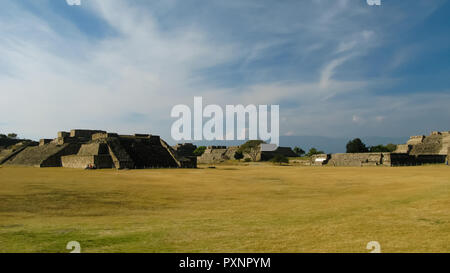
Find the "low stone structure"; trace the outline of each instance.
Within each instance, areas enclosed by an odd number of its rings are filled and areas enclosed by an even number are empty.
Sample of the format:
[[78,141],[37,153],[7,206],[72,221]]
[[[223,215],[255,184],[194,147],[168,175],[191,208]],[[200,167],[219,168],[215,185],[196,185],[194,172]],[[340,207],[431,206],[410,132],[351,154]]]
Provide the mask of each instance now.
[[305,166],[312,166],[312,164],[311,160],[307,159],[292,159],[294,160],[290,160],[289,163],[294,165]]
[[39,146],[31,147],[27,147],[2,163],[9,165],[21,165],[43,167],[59,167],[84,168],[89,165],[95,166],[97,168],[113,168],[122,169],[127,168],[131,169],[138,168],[197,168],[196,157],[184,156],[178,155],[174,149],[158,136],[147,134],[123,135],[97,130],[72,130],[70,133],[66,132],[59,132],[58,137],[51,141],[45,140],[41,141]]
[[446,164],[449,165],[450,163],[450,148],[449,146],[446,160]]
[[447,155],[448,148],[450,147],[450,132],[434,132],[429,136],[424,137],[416,139],[417,138],[411,138],[407,144],[412,146],[409,154],[414,155]]
[[39,146],[41,146],[51,143],[53,140],[54,139],[40,139],[39,144]]
[[109,152],[109,146],[105,143],[92,143],[90,144],[83,144],[76,155],[70,155],[61,157],[62,167],[75,168],[84,168],[89,165],[94,166],[97,168],[115,168],[112,158]]
[[259,156],[258,161],[268,161],[270,160],[277,155],[281,155],[287,157],[297,157],[298,155],[294,153],[292,149],[289,147],[276,147],[278,148],[274,151],[261,151]]
[[68,155],[77,153],[81,145],[81,144],[74,143],[59,145],[54,143],[50,143],[45,145],[40,146],[28,147],[9,160],[4,163],[6,165],[19,165],[24,166],[47,167],[61,167],[61,156]]
[[331,156],[328,154],[316,154],[311,157],[311,165],[315,166],[319,166],[326,165],[328,162]]
[[[235,159],[235,153],[239,150],[239,146],[232,146],[228,147],[224,146],[209,146],[207,148],[202,156],[198,157],[198,163],[204,164],[208,164],[219,163],[229,160]],[[267,161],[271,159],[277,155],[282,155],[288,157],[295,157],[297,156],[290,147],[279,147],[274,151],[263,151],[259,150],[256,155],[256,161]],[[249,158],[253,160],[250,154],[244,153],[244,159]]]
[[197,146],[191,143],[185,143],[181,144],[177,144],[177,145],[172,147],[177,153],[178,155],[185,156],[194,156],[194,152],[197,148]]
[[220,163],[230,159],[233,159],[228,151],[228,153],[227,154],[228,148],[225,146],[208,146],[204,153],[203,152],[202,156],[197,157],[197,162],[200,164],[209,164]]
[[[355,153],[335,154],[329,155],[329,160],[325,161],[322,165],[339,166],[377,166],[381,165],[386,166],[406,166],[426,164],[431,164],[444,163],[448,155],[448,151],[450,147],[450,132],[436,132],[431,133],[429,136],[412,136],[406,144],[398,145],[396,149],[393,153]],[[318,165],[313,163],[314,159],[313,157],[312,162],[313,165]]]
[[38,143],[31,141],[22,141],[24,142],[19,142],[12,145],[8,145],[2,146],[0,148],[0,165],[15,157],[18,154],[24,150],[28,147],[38,146]]

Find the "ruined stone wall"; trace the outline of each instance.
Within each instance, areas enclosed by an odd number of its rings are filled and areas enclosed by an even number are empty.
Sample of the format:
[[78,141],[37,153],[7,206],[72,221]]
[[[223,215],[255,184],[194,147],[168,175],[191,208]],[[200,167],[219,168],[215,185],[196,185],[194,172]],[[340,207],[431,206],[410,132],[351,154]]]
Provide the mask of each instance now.
[[422,141],[423,141],[425,137],[424,135],[419,135],[421,136],[411,136],[409,140],[407,142],[408,145],[413,145],[422,143]]
[[79,129],[75,129],[70,131],[70,137],[77,138],[89,138],[89,140],[92,136],[93,135],[99,133],[107,133],[107,132],[100,130],[91,130]]
[[95,167],[100,169],[109,168],[114,168],[114,165],[112,161],[111,156],[107,155],[71,155],[69,156],[63,156],[61,159],[62,163],[62,167],[71,168],[85,168],[90,165],[94,165]]
[[417,155],[416,158],[417,164],[438,164],[445,163],[445,162],[447,155]]
[[159,138],[141,138],[143,139],[137,138],[133,139],[125,138],[119,138],[119,142],[133,161],[136,168],[174,168],[179,167],[179,163],[166,147],[163,146]]
[[233,160],[236,158],[234,157],[236,153],[239,149],[239,146],[231,146],[229,147],[228,147],[224,155],[224,159],[225,158],[228,160]]
[[311,157],[311,165],[315,166],[319,166],[326,165],[330,159],[331,157],[331,155],[327,154],[316,154]]
[[412,166],[426,164],[444,163],[446,156],[440,155],[411,155],[403,153],[348,153],[346,154],[332,154],[330,158],[326,164],[330,166],[399,166]]
[[419,155],[446,155],[447,151],[450,146],[450,132],[432,132],[431,136],[419,136],[411,137],[407,144],[412,146],[409,151],[409,154],[418,156]]
[[63,146],[66,146],[62,149],[61,149],[56,152],[51,154],[44,159],[39,166],[40,167],[62,167],[61,157],[63,156],[76,154],[80,148],[81,144],[74,143],[76,144],[68,144]]
[[1,149],[0,154],[0,165],[3,164],[8,161],[13,159],[16,156],[23,151],[28,147],[32,147],[37,145],[33,142],[21,142],[14,145],[10,146],[6,148]]
[[411,166],[420,165],[421,163],[417,161],[417,157],[404,153],[383,153],[383,165],[386,166]]
[[70,132],[67,132],[61,131],[57,133],[57,137],[59,138],[70,137]]
[[18,154],[14,158],[4,163],[10,165],[22,165],[26,166],[49,167],[61,167],[61,156],[69,155],[73,155],[77,153],[81,145],[79,144],[69,144],[59,145],[53,143],[41,146],[28,147]]
[[117,138],[118,136],[118,134],[114,133],[96,133],[92,135],[91,138],[94,141],[103,139],[112,138]]
[[442,136],[440,135],[432,135],[425,138],[424,138],[422,142],[414,145],[413,146],[410,152],[411,155],[427,155],[438,154],[441,152],[442,148]]
[[41,146],[51,143],[53,140],[54,139],[40,139],[39,144],[39,146]]
[[183,144],[178,144],[172,148],[176,151],[176,152],[178,155],[185,156],[194,156],[194,152],[197,148],[197,146],[192,144],[193,143],[185,143]]
[[410,150],[412,149],[412,145],[404,144],[399,144],[401,145],[397,145],[396,150],[392,153],[402,153],[409,154]]
[[218,146],[209,146],[205,151],[202,156],[198,157],[197,158],[197,162],[200,164],[207,164],[220,163],[225,161],[228,160],[227,157],[225,157],[227,150],[226,148]]
[[332,154],[327,164],[333,166],[372,166],[383,165],[383,160],[382,162],[383,157],[382,153],[341,153],[337,154]]
[[53,140],[44,139],[40,141],[39,146],[35,147],[25,147],[11,158],[11,153],[17,151],[2,148],[0,152],[0,158],[5,164],[14,165],[20,165],[44,167],[62,167],[64,162],[64,166],[74,168],[83,168],[90,164],[94,164],[99,168],[109,168],[114,167],[118,169],[151,168],[196,168],[196,157],[179,155],[158,136],[147,134],[140,134],[120,136],[114,133],[109,133],[99,130],[71,130],[70,134],[67,132],[58,132],[58,137]]
[[313,165],[311,160],[307,159],[293,159],[292,161],[291,159],[289,163],[294,165],[305,166],[311,166]]
[[115,168],[120,169],[134,169],[135,167],[133,160],[131,158],[126,151],[121,145],[118,139],[110,139],[106,142],[108,143],[109,153],[111,155]]
[[83,144],[77,154],[77,155],[82,156],[101,155],[109,155],[109,152],[108,147],[106,143],[91,143],[87,144]]

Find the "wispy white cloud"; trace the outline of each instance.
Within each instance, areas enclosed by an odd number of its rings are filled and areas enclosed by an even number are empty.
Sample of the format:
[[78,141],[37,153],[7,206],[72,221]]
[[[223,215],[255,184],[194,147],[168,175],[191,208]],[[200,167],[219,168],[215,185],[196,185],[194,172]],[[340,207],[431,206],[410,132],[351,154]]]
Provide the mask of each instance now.
[[[207,104],[282,104],[282,130],[287,134],[300,134],[307,131],[311,134],[333,134],[338,130],[343,133],[374,132],[376,124],[391,128],[396,124],[402,123],[396,130],[409,131],[412,126],[403,125],[402,121],[422,107],[435,107],[442,113],[446,111],[443,105],[449,98],[437,92],[426,102],[419,99],[419,94],[408,97],[378,95],[374,92],[380,85],[389,83],[393,78],[376,78],[360,76],[342,77],[352,63],[359,61],[379,46],[386,45],[390,32],[388,18],[378,25],[370,24],[374,13],[363,5],[355,5],[350,1],[319,1],[296,3],[288,1],[267,7],[258,1],[229,1],[211,2],[179,21],[175,15],[183,3],[178,1],[155,1],[153,6],[139,2],[117,0],[105,1],[93,0],[80,6],[105,21],[114,31],[115,35],[107,35],[99,39],[91,39],[71,21],[60,16],[54,18],[42,17],[8,0],[4,5],[13,18],[0,13],[0,70],[0,116],[1,130],[14,131],[29,137],[52,137],[57,130],[78,127],[100,128],[121,132],[143,131],[161,134],[167,138],[172,120],[169,114],[172,106],[179,103],[190,104],[194,95],[203,95]],[[211,76],[210,69],[217,69],[219,78],[227,78],[228,84],[218,84]],[[392,68],[400,65],[409,55],[404,53],[392,61]],[[216,19],[222,12],[234,17],[227,22]],[[366,122],[355,127],[354,116]],[[215,5],[221,6],[221,13],[215,13]],[[426,3],[428,12],[436,6]],[[371,64],[363,64],[359,69],[367,68]],[[56,30],[55,23],[64,27]]]

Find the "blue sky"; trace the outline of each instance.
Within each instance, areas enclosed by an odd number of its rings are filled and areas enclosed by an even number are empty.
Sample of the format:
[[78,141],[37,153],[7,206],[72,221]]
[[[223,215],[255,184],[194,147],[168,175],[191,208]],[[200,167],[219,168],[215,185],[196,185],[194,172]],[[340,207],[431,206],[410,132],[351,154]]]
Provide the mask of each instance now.
[[81,6],[68,6],[65,0],[4,0],[0,12],[0,133],[16,132],[21,136],[34,138],[54,137],[57,131],[75,128],[95,128],[122,133],[146,132],[158,134],[170,141],[170,128],[174,120],[170,116],[170,109],[177,104],[193,105],[193,96],[204,96],[204,104],[280,104],[280,135],[314,135],[348,137],[379,136],[397,137],[429,133],[433,130],[450,130],[450,0],[383,1],[380,7],[368,6],[365,0],[345,0],[271,1],[167,0],[161,1],[81,0]]

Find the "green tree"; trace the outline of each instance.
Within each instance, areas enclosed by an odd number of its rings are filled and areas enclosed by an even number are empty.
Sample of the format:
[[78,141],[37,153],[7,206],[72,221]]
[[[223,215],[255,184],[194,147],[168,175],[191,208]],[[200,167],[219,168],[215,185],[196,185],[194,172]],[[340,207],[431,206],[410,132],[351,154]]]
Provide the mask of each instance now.
[[316,148],[312,147],[306,155],[306,156],[310,157],[317,154],[324,154],[324,152],[322,151],[318,151]]
[[244,158],[244,156],[242,152],[238,150],[238,151],[235,152],[234,157],[235,159],[239,161]]
[[305,154],[305,151],[302,149],[296,146],[293,150],[295,154],[298,154],[296,155],[301,156]]
[[278,155],[280,154],[276,155],[271,159],[271,162],[275,163],[279,163],[281,165],[284,163],[288,164],[289,163],[289,159],[286,157],[282,155]]
[[15,133],[9,133],[8,136],[8,138],[14,139],[17,138],[17,134]]
[[393,152],[397,149],[397,145],[395,144],[390,143],[386,145],[386,149],[387,148],[389,152]]
[[254,162],[255,160],[256,162],[257,157],[260,152],[260,145],[266,142],[263,141],[261,140],[250,140],[240,146],[238,151],[242,152],[244,154],[248,154]]
[[369,150],[359,137],[348,142],[346,146],[347,153],[364,153],[369,151]]
[[193,153],[196,156],[200,156],[205,152],[206,148],[206,146],[200,146],[196,148]]
[[369,149],[370,152],[392,152],[396,150],[397,146],[398,145],[392,144],[388,144],[384,146],[384,145],[371,146]]
[[371,146],[369,149],[370,152],[389,152],[388,148],[386,146],[380,145],[376,145],[378,146]]

